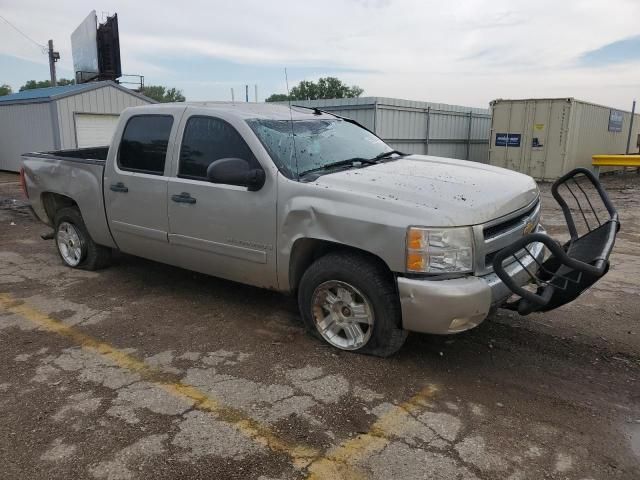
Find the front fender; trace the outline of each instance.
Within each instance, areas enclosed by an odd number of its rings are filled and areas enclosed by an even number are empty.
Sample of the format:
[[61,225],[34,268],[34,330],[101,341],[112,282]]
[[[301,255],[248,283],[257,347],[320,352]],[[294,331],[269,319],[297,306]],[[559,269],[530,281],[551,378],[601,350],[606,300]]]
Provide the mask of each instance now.
[[278,283],[282,290],[290,290],[290,260],[295,243],[301,239],[314,239],[354,248],[367,252],[381,259],[392,272],[403,272],[405,267],[405,239],[407,226],[411,224],[411,217],[398,213],[375,207],[375,202],[369,205],[365,198],[349,195],[339,191],[319,196],[313,195],[295,194],[296,186],[279,192],[289,194],[280,198],[278,212],[278,239],[277,243],[278,267]]

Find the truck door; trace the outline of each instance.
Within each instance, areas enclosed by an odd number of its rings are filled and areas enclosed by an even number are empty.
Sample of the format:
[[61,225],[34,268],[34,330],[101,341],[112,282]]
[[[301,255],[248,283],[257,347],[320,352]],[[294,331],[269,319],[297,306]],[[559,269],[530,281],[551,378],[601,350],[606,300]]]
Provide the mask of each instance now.
[[[191,114],[183,119],[184,128],[179,150],[176,149],[175,175],[169,179],[168,195],[169,227],[169,241],[181,266],[215,276],[263,287],[276,287],[275,243],[276,239],[276,183],[267,166],[260,163],[252,150],[237,129],[224,119],[207,115]],[[265,185],[259,191],[250,191],[243,186],[210,183],[206,174],[209,164],[225,158],[240,158],[247,161],[252,168],[262,168],[267,173]]]
[[177,129],[178,120],[174,121],[173,110],[167,110],[163,113],[134,115],[123,119],[124,127],[120,127],[114,138],[121,138],[118,149],[111,150],[105,169],[104,187],[105,204],[110,229],[115,242],[122,251],[135,255],[170,263],[169,258],[170,250],[168,242],[167,177],[165,173],[167,152],[173,130]]

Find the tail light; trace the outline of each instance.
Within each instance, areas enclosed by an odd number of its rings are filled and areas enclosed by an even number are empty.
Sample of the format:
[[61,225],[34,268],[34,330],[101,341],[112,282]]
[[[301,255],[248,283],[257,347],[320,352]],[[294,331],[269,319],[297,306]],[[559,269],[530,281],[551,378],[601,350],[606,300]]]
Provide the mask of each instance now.
[[24,168],[20,168],[20,185],[23,193],[28,200],[29,197],[25,179],[25,175]]

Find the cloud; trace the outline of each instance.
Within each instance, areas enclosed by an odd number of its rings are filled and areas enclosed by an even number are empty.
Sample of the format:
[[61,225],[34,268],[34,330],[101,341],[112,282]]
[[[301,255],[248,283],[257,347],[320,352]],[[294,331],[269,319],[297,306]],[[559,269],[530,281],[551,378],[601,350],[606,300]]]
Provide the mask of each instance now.
[[[602,103],[625,106],[632,90],[619,85],[638,85],[640,67],[637,61],[605,51],[609,58],[620,58],[620,63],[601,63],[596,52],[637,35],[637,20],[640,16],[640,3],[636,0],[535,0],[346,0],[324,0],[318,3],[293,0],[236,0],[229,2],[198,0],[142,0],[135,2],[112,0],[108,7],[119,15],[123,72],[143,74],[147,83],[166,84],[182,88],[189,99],[227,99],[230,86],[258,83],[262,96],[285,89],[281,71],[287,66],[291,83],[337,72],[342,79],[365,87],[366,94],[484,106],[494,97],[557,96],[581,96]],[[72,72],[70,35],[91,8],[81,0],[68,0],[54,5],[40,0],[23,0],[4,5],[2,14],[42,44],[52,37],[62,57],[59,67]],[[47,78],[46,59],[34,46],[0,24],[0,55],[19,57],[43,65],[41,78]],[[23,83],[28,79],[18,71],[1,72]],[[611,75],[611,66],[623,66],[615,75]]]

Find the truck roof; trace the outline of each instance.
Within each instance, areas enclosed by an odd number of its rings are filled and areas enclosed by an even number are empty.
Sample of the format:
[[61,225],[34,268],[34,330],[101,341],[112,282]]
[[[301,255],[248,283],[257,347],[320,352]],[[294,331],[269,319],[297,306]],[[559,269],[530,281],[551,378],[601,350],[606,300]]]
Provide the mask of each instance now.
[[243,119],[248,119],[297,120],[336,119],[333,115],[324,113],[316,114],[313,109],[306,107],[297,107],[292,103],[291,110],[287,104],[265,103],[231,102],[218,102],[210,101],[206,102],[194,102],[164,103],[152,105],[147,105],[131,108],[148,110],[161,107],[163,108],[175,106],[176,109],[183,109],[185,106],[200,109],[209,109],[213,112],[217,111],[236,116]]

